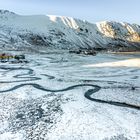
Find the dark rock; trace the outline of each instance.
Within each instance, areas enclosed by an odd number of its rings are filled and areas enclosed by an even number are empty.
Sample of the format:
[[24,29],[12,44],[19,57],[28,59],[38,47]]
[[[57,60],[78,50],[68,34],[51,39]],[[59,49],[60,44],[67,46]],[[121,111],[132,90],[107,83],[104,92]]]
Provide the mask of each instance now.
[[16,118],[19,119],[23,119],[24,114],[17,114]]
[[18,60],[25,59],[25,55],[15,55],[15,57],[14,58]]
[[131,90],[135,90],[136,88],[135,87],[131,87]]

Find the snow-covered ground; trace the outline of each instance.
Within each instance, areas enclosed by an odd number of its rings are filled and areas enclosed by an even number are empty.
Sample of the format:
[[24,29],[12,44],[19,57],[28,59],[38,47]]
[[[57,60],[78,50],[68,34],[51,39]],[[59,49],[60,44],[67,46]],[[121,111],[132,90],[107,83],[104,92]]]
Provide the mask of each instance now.
[[[26,53],[26,57],[29,61],[29,63],[16,64],[0,63],[0,140],[139,140],[140,138],[140,69],[140,54],[97,54],[97,56],[89,56],[73,54],[68,53],[68,51],[52,49],[47,49],[41,54]],[[91,98],[101,100],[106,102],[92,101],[84,96],[87,91],[92,91],[98,87],[100,87],[99,90],[92,93]],[[112,101],[111,104],[107,102]],[[18,53],[24,53],[23,51]],[[12,53],[17,53],[13,51]]]
[[0,140],[140,140],[140,53],[99,53],[95,56],[89,56],[82,54],[69,53],[69,51],[85,48],[96,51],[102,50],[119,52],[122,51],[136,51],[140,50],[140,26],[136,24],[120,23],[113,21],[106,21],[94,24],[81,20],[68,17],[39,15],[31,16],[23,16],[4,10],[0,10],[0,51],[16,54],[25,54],[30,63],[23,63],[13,64],[0,62]]

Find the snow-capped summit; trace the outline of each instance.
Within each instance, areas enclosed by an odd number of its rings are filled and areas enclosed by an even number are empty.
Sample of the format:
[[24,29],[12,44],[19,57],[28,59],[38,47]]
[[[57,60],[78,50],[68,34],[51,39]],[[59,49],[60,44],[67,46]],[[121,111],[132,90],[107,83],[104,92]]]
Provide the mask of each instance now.
[[7,10],[0,10],[0,14],[10,14],[8,15],[12,14],[16,14],[13,12],[11,12]]
[[22,16],[6,10],[0,10],[0,47],[2,46],[7,47],[5,46],[12,47],[26,47],[38,45],[43,46],[56,47],[68,49],[79,48],[87,48],[106,49],[124,51],[140,50],[140,26],[135,24],[124,23],[120,23],[112,21],[106,21],[94,24],[84,21],[78,19],[70,18],[72,17],[54,16],[50,15],[46,16],[44,15]]
[[139,42],[140,40],[140,26],[136,24],[130,24],[125,22],[119,23],[120,22],[103,21],[105,22],[101,22],[97,24],[100,31],[102,33],[106,36],[109,37],[114,38],[118,38],[130,41],[134,42],[132,41]]
[[7,10],[0,10],[0,18],[4,18],[2,19],[7,18],[8,18],[12,17],[16,15],[14,12],[11,12]]

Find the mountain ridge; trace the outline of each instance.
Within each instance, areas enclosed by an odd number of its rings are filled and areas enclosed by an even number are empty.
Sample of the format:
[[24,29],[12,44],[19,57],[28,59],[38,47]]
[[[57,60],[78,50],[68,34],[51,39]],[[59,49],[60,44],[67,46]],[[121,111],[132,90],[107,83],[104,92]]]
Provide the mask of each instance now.
[[5,48],[5,47],[20,48],[20,46],[25,47],[43,46],[60,48],[67,49],[71,49],[84,48],[93,49],[97,48],[101,49],[106,49],[112,51],[140,51],[140,26],[136,24],[130,24],[125,22],[107,21],[99,22],[94,24],[87,21],[84,21],[77,19],[69,17],[49,15],[48,16],[40,15],[22,16],[6,10],[0,10],[0,47]]

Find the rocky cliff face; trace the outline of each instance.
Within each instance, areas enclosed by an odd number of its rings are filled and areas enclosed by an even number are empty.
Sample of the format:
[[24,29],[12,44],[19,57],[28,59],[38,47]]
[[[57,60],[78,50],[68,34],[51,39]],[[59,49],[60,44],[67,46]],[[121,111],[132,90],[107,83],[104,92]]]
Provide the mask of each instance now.
[[21,16],[11,12],[3,10],[0,10],[0,48],[13,48],[11,49],[35,48],[35,46],[46,47],[54,47],[66,49],[71,49],[84,48],[100,50],[121,51],[140,51],[140,26],[136,24],[122,23],[111,21],[106,21],[94,24],[84,21],[67,17],[47,16],[43,15],[29,16]]

